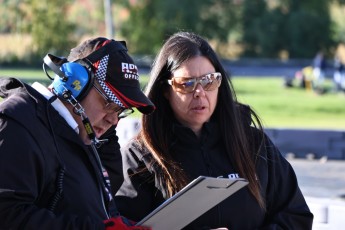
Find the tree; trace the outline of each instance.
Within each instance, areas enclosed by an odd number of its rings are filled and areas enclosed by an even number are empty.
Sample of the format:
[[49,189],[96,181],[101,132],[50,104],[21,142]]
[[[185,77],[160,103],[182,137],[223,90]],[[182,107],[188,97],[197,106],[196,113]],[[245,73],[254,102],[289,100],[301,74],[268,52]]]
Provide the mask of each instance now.
[[34,48],[36,52],[40,57],[44,56],[48,52],[60,53],[58,54],[62,56],[61,52],[66,50],[66,47],[72,47],[75,43],[72,32],[74,31],[75,25],[67,20],[68,5],[71,1],[61,0],[56,0],[52,1],[46,0],[28,0],[29,6],[29,10],[26,15],[31,18],[31,24],[29,29],[32,35]]
[[275,9],[265,13],[258,21],[259,28],[257,36],[257,40],[259,45],[259,48],[257,54],[261,57],[274,58],[278,57],[281,51],[285,49],[285,40],[282,38],[285,31],[284,30],[285,18],[283,12],[279,9]]
[[158,0],[150,0],[145,2],[147,4],[140,3],[133,5],[128,5],[128,9],[130,13],[130,18],[125,22],[121,28],[121,34],[125,37],[129,44],[130,51],[140,54],[151,54],[158,49],[161,44],[164,27],[163,22],[156,16],[159,15],[159,8],[156,7]]
[[332,24],[329,11],[329,2],[326,0],[281,0],[279,5],[275,8],[271,9],[267,7],[265,0],[245,0],[243,4],[242,29],[243,27],[243,42],[245,50],[242,55],[252,57],[278,57],[280,51],[287,50],[290,58],[309,58],[314,56],[318,51],[329,49],[333,44]]
[[267,36],[262,36],[264,37],[259,38],[259,34],[262,34],[261,31],[264,27],[262,26],[263,22],[261,22],[261,18],[264,16],[267,11],[267,6],[265,0],[244,0],[243,5],[241,23],[242,21],[242,42],[244,46],[244,51],[242,55],[252,57],[259,56],[262,49],[260,41],[266,40]]
[[161,46],[163,41],[172,34],[180,30],[191,31],[198,33],[209,39],[214,39],[220,41],[227,41],[230,32],[235,29],[236,25],[238,24],[239,6],[236,1],[216,0],[206,0],[202,1],[196,0],[191,0],[187,1],[181,0],[167,0],[163,1],[157,0],[149,0],[145,1],[138,1],[133,4],[128,4],[127,6],[130,13],[130,19],[123,24],[121,31],[123,35],[135,49],[133,51],[137,53],[154,54]]
[[287,6],[286,21],[284,38],[286,45],[285,46],[289,53],[291,58],[299,57],[300,58],[308,58],[312,57],[321,50],[328,50],[334,43],[332,39],[333,35],[332,26],[329,10],[329,0],[309,0],[305,1],[293,0],[289,0]]
[[1,4],[0,11],[1,18],[0,29],[0,33],[3,33],[18,32],[21,30],[20,26],[21,16],[20,5],[18,1],[10,0],[0,0],[0,6]]

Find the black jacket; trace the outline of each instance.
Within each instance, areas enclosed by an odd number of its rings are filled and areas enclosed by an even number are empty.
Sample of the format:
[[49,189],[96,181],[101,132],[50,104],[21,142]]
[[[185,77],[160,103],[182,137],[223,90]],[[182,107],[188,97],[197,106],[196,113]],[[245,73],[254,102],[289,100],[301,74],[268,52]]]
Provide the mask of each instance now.
[[[100,165],[92,151],[83,143],[78,135],[66,122],[44,97],[30,86],[26,85],[15,79],[0,79],[0,96],[5,98],[0,105],[0,229],[104,229],[103,221],[110,212],[113,216],[117,211],[105,189]],[[115,159],[111,155],[116,153],[117,139],[113,139],[108,143],[114,151],[104,158],[109,159]],[[59,196],[58,191],[62,191]]]
[[[313,217],[298,186],[295,174],[291,166],[267,137],[264,149],[257,163],[257,175],[260,181],[262,195],[266,200],[267,212],[261,209],[255,199],[250,193],[247,187],[240,190],[233,195],[210,210],[186,227],[186,229],[206,229],[222,227],[245,230],[250,229],[311,229]],[[215,123],[206,123],[203,128],[200,140],[190,129],[177,124],[174,127],[174,140],[170,147],[174,154],[173,157],[192,180],[200,175],[216,177],[227,175],[236,177],[237,172],[225,153],[225,148],[221,139],[219,129]],[[124,177],[125,181],[115,197],[118,209],[123,215],[138,221],[164,201],[165,194],[155,172],[156,170],[150,167],[151,156],[146,154],[148,150],[140,151],[136,142],[132,141],[123,150]],[[139,171],[146,165],[150,169],[143,172]],[[258,134],[257,130],[253,128],[252,132]],[[131,207],[136,207],[134,211]]]

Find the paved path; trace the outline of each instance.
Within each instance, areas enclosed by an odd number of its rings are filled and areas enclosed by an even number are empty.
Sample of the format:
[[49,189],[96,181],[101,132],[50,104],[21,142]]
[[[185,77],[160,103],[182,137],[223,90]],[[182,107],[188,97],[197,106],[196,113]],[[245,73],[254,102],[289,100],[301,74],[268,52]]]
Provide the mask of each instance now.
[[305,196],[308,196],[322,198],[329,198],[336,199],[343,198],[345,202],[345,160],[330,160],[320,159],[316,160],[296,159],[288,159],[292,165],[295,171],[302,191]]
[[345,229],[345,160],[326,160],[325,158],[317,160],[297,159],[287,159],[290,162],[296,173],[299,184],[311,211],[314,215],[313,230],[334,230]]

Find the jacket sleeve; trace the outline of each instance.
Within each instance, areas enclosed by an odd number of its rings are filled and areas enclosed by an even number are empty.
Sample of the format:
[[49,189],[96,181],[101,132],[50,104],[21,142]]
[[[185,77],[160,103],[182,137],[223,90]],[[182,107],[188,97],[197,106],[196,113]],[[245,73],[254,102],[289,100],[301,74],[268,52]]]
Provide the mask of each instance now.
[[154,174],[148,171],[146,165],[148,163],[136,146],[131,141],[125,148],[121,149],[123,163],[124,181],[122,185],[116,194],[115,198],[115,202],[121,215],[126,216],[126,217],[135,221],[139,221],[148,214],[161,203],[164,201],[161,192],[156,188],[155,183]]
[[71,215],[63,215],[57,216],[53,213],[45,208],[40,207],[36,204],[44,190],[44,182],[47,175],[45,173],[45,160],[43,152],[32,136],[21,125],[10,119],[4,119],[0,114],[0,210],[0,229],[25,229],[29,230],[46,229],[104,229],[103,222],[87,217],[83,217]]
[[266,148],[267,154],[266,158],[267,176],[268,180],[266,194],[266,205],[267,209],[266,222],[265,220],[266,225],[259,229],[304,229],[302,230],[312,229],[313,214],[310,211],[298,185],[298,182],[294,171],[289,162],[285,159],[267,136],[266,137]]

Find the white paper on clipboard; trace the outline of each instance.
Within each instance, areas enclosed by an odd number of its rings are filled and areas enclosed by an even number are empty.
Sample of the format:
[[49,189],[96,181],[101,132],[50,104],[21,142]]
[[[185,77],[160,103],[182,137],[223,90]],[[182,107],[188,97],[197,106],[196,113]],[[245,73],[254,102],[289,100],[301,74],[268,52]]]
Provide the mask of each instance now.
[[200,176],[191,182],[179,192],[159,206],[135,225],[140,226],[145,226],[150,227],[154,230],[177,230],[181,229],[210,209],[248,184],[248,181],[242,178],[233,179],[225,178],[217,178],[202,176]]

